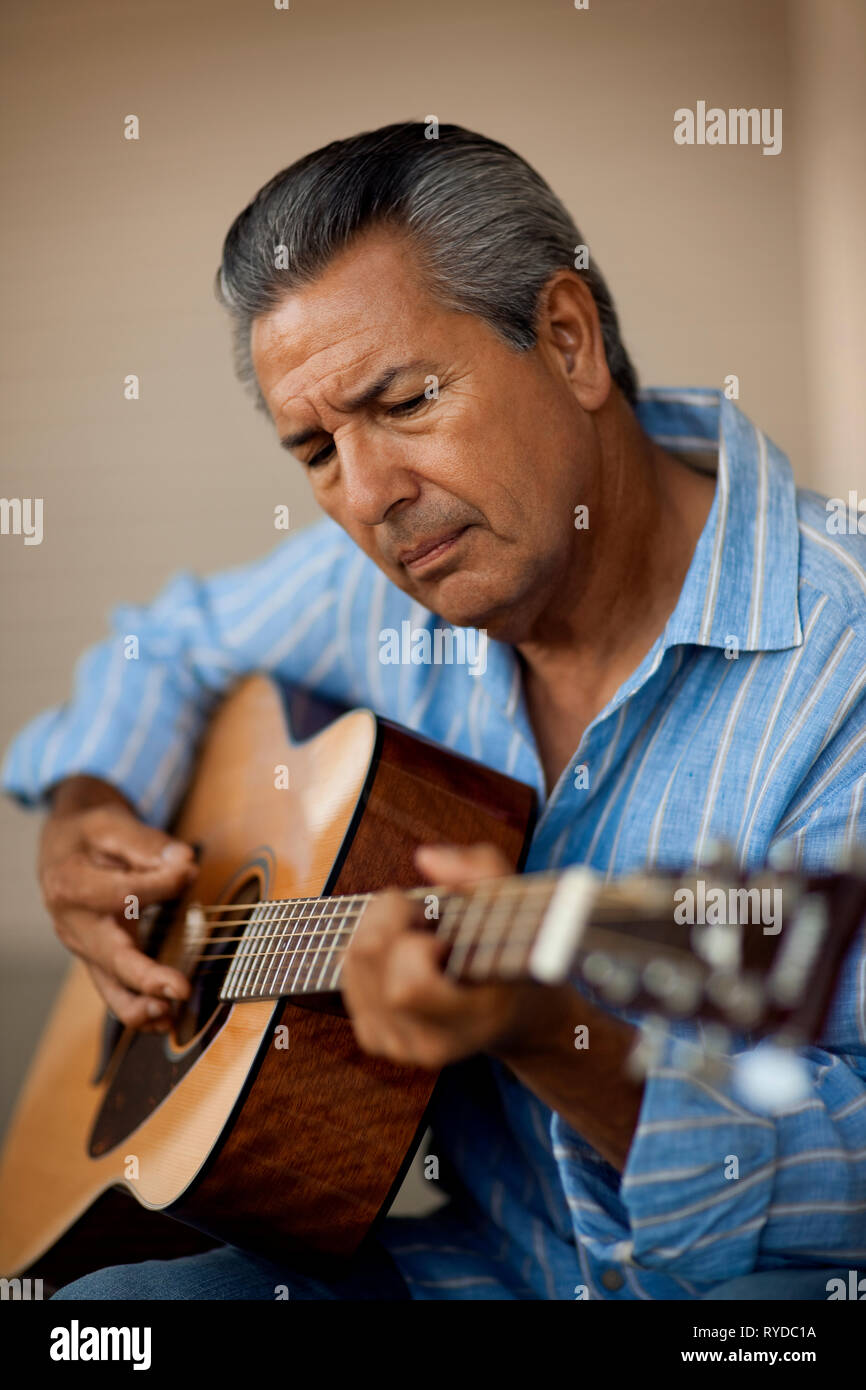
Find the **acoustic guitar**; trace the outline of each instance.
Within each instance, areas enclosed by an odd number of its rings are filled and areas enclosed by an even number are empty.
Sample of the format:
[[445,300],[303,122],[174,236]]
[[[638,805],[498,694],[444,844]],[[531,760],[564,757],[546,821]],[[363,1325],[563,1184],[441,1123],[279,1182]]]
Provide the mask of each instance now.
[[[372,894],[389,885],[409,890],[417,905],[419,928],[436,931],[450,948],[444,968],[459,981],[530,978],[548,984],[570,978],[604,1002],[664,1019],[699,1019],[755,1037],[769,1033],[797,1047],[817,1035],[843,956],[866,912],[866,882],[852,873],[803,880],[791,871],[745,881],[728,872],[730,894],[782,887],[785,906],[783,930],[727,921],[716,911],[689,923],[674,905],[689,877],[643,876],[606,883],[582,866],[554,874],[519,874],[535,815],[535,793],[525,785],[428,742],[363,709],[340,713],[258,674],[247,678],[223,701],[209,727],[173,833],[196,847],[200,874],[186,895],[142,920],[140,938],[148,952],[183,971],[192,983],[191,999],[177,1006],[167,1035],[125,1029],[107,1014],[82,962],[72,963],[24,1085],[0,1164],[0,1275],[50,1271],[52,1252],[66,1251],[53,1281],[121,1259],[201,1249],[223,1241],[269,1255],[298,1250],[324,1258],[351,1254],[394,1199],[421,1135],[437,1075],[363,1054],[338,995],[343,954]],[[497,844],[516,873],[457,893],[419,884],[413,856],[418,844]],[[75,1241],[101,1211],[97,1234]]]

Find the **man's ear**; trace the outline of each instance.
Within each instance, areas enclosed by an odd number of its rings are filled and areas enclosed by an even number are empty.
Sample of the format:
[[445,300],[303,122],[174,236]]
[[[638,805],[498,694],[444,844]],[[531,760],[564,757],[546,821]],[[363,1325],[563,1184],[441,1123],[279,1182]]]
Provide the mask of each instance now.
[[545,285],[540,297],[537,324],[538,345],[555,369],[565,377],[582,408],[591,411],[603,406],[611,392],[612,380],[606,359],[597,307],[587,284],[572,271],[564,269],[554,273]]

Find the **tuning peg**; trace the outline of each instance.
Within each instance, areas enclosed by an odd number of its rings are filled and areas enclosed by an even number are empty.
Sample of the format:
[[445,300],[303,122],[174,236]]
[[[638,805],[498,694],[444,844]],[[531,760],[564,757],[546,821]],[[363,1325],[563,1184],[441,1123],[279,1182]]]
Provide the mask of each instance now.
[[766,856],[768,867],[780,873],[793,872],[797,866],[797,851],[793,842],[789,841],[780,841],[771,845]]
[[858,844],[849,847],[838,855],[835,866],[839,872],[845,872],[861,878],[866,878],[866,846]]
[[596,950],[587,954],[582,963],[581,970],[584,977],[603,997],[611,1005],[625,1005],[634,999],[639,989],[639,981],[637,971],[626,962],[616,959],[604,952]]
[[690,933],[690,943],[696,955],[707,963],[713,970],[732,971],[739,969],[742,949],[742,935],[739,925],[727,923],[699,923],[692,926]]
[[697,1059],[691,1070],[694,1074],[702,1079],[715,1084],[726,1083],[730,1075],[732,1036],[728,1027],[717,1021],[708,1021],[702,1024],[700,1045],[695,1048]]
[[766,1002],[765,992],[759,979],[745,975],[728,973],[724,971],[714,971],[707,979],[705,986],[707,996],[734,1026],[747,1029],[757,1023],[764,1011]]
[[750,1109],[767,1114],[781,1113],[806,1100],[811,1092],[810,1076],[805,1061],[795,1053],[770,1041],[764,1041],[746,1053],[740,1054],[733,1059],[733,1088],[738,1096]]
[[713,837],[706,841],[700,863],[702,869],[712,869],[724,873],[738,873],[740,865],[735,845],[732,841],[722,837]]
[[813,965],[828,934],[830,923],[827,901],[817,893],[809,893],[802,897],[791,920],[785,941],[768,979],[768,990],[774,1002],[780,1007],[791,1008],[801,1000],[808,988],[808,984]]
[[638,1034],[637,1039],[626,1060],[625,1069],[628,1076],[635,1081],[643,1081],[652,1069],[659,1064],[662,1059],[668,1030],[665,1020],[657,1015],[645,1015],[638,1026]]
[[699,971],[684,963],[676,963],[663,957],[658,957],[649,961],[643,970],[641,980],[645,989],[664,1004],[667,1013],[684,1016],[695,1012],[703,992],[703,978]]

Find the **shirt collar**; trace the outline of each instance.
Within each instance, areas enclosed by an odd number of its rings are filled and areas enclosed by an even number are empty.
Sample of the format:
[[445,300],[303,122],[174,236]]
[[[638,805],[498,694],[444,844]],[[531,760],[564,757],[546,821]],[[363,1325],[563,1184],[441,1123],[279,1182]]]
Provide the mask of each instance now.
[[675,608],[668,621],[663,640],[664,647],[687,643],[746,651],[781,650],[803,644],[798,602],[799,572],[799,539],[794,478],[787,457],[719,390],[657,388],[640,392],[636,416],[648,434],[671,453],[682,453],[717,477],[716,493]]
[[[695,549],[678,601],[659,639],[614,699],[613,708],[629,697],[658,665],[665,650],[683,643],[736,651],[774,651],[800,646],[803,640],[798,603],[799,575],[799,538],[795,487],[789,461],[720,390],[684,388],[642,390],[636,412],[644,430],[672,453],[681,454],[718,478],[713,504]],[[488,644],[484,690],[520,726],[531,745],[533,739],[522,708],[520,670],[513,647],[492,639]]]

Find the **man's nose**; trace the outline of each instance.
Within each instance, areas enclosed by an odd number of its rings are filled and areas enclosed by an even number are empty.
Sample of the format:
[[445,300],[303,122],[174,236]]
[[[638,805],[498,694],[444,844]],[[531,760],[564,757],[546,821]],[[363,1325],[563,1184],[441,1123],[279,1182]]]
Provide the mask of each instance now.
[[339,443],[340,472],[344,502],[354,520],[363,525],[372,526],[379,525],[394,505],[407,500],[413,500],[418,494],[419,486],[406,465],[404,452],[397,441],[366,441],[357,436]]

